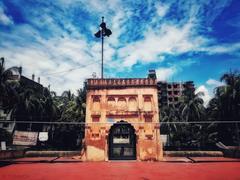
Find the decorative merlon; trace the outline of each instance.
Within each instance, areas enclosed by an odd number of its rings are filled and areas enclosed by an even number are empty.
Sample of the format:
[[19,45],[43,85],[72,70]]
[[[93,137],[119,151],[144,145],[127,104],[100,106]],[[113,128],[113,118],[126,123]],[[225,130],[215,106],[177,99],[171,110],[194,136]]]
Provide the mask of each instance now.
[[156,79],[146,78],[124,78],[120,79],[87,79],[87,89],[103,89],[116,88],[133,87],[141,87],[148,86],[146,87],[153,86],[157,86],[157,82]]

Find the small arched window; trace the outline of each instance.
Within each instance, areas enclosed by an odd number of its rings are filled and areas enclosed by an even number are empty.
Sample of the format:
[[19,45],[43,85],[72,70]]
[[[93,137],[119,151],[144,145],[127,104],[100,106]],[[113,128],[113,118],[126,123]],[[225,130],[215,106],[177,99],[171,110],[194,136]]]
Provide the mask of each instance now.
[[126,110],[127,109],[127,105],[126,100],[124,97],[120,97],[118,100],[118,101],[117,105],[119,110]]
[[115,100],[115,98],[113,97],[108,97],[107,101],[108,107],[108,109],[113,110],[115,107],[115,103],[116,105]]
[[93,109],[91,110],[96,111],[100,111],[100,97],[98,96],[93,96]]
[[144,111],[152,111],[152,104],[151,97],[149,96],[145,96],[144,99]]
[[129,111],[137,111],[137,102],[135,97],[130,97],[128,103],[128,105],[129,109],[128,107]]

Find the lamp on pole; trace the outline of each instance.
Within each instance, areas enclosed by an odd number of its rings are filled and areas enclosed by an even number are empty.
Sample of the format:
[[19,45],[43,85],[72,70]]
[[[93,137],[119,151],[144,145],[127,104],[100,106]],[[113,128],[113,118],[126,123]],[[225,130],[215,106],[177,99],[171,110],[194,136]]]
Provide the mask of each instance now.
[[104,75],[103,77],[103,63],[104,53],[103,55],[104,51],[104,37],[107,36],[109,37],[112,33],[111,30],[106,27],[106,23],[104,21],[104,17],[102,17],[102,23],[100,25],[100,29],[96,34],[95,32],[95,37],[103,39],[102,40],[102,46],[101,55],[102,55],[101,59],[102,57],[101,62],[101,77],[103,80]]

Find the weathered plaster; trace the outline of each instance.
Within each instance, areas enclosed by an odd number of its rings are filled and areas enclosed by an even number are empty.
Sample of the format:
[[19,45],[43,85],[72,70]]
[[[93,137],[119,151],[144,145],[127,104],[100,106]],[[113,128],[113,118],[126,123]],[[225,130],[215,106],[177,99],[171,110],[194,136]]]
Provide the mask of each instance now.
[[108,160],[108,134],[110,129],[113,124],[122,120],[126,121],[133,125],[137,137],[136,142],[137,160],[161,160],[163,155],[162,144],[161,144],[159,127],[158,102],[156,81],[153,79],[99,79],[89,79],[87,82],[87,89],[88,87],[87,95],[86,118],[86,125],[85,137],[86,149],[86,157],[88,161],[101,161]]

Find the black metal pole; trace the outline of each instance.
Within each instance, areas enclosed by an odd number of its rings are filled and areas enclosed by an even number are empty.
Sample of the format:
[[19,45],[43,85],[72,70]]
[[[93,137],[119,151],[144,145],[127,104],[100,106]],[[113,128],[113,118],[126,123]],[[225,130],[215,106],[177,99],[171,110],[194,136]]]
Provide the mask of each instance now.
[[[103,80],[103,55],[104,45],[104,41],[103,30],[101,30],[102,44],[102,58],[101,71],[101,77]],[[104,22],[104,17],[102,17],[102,22]]]

